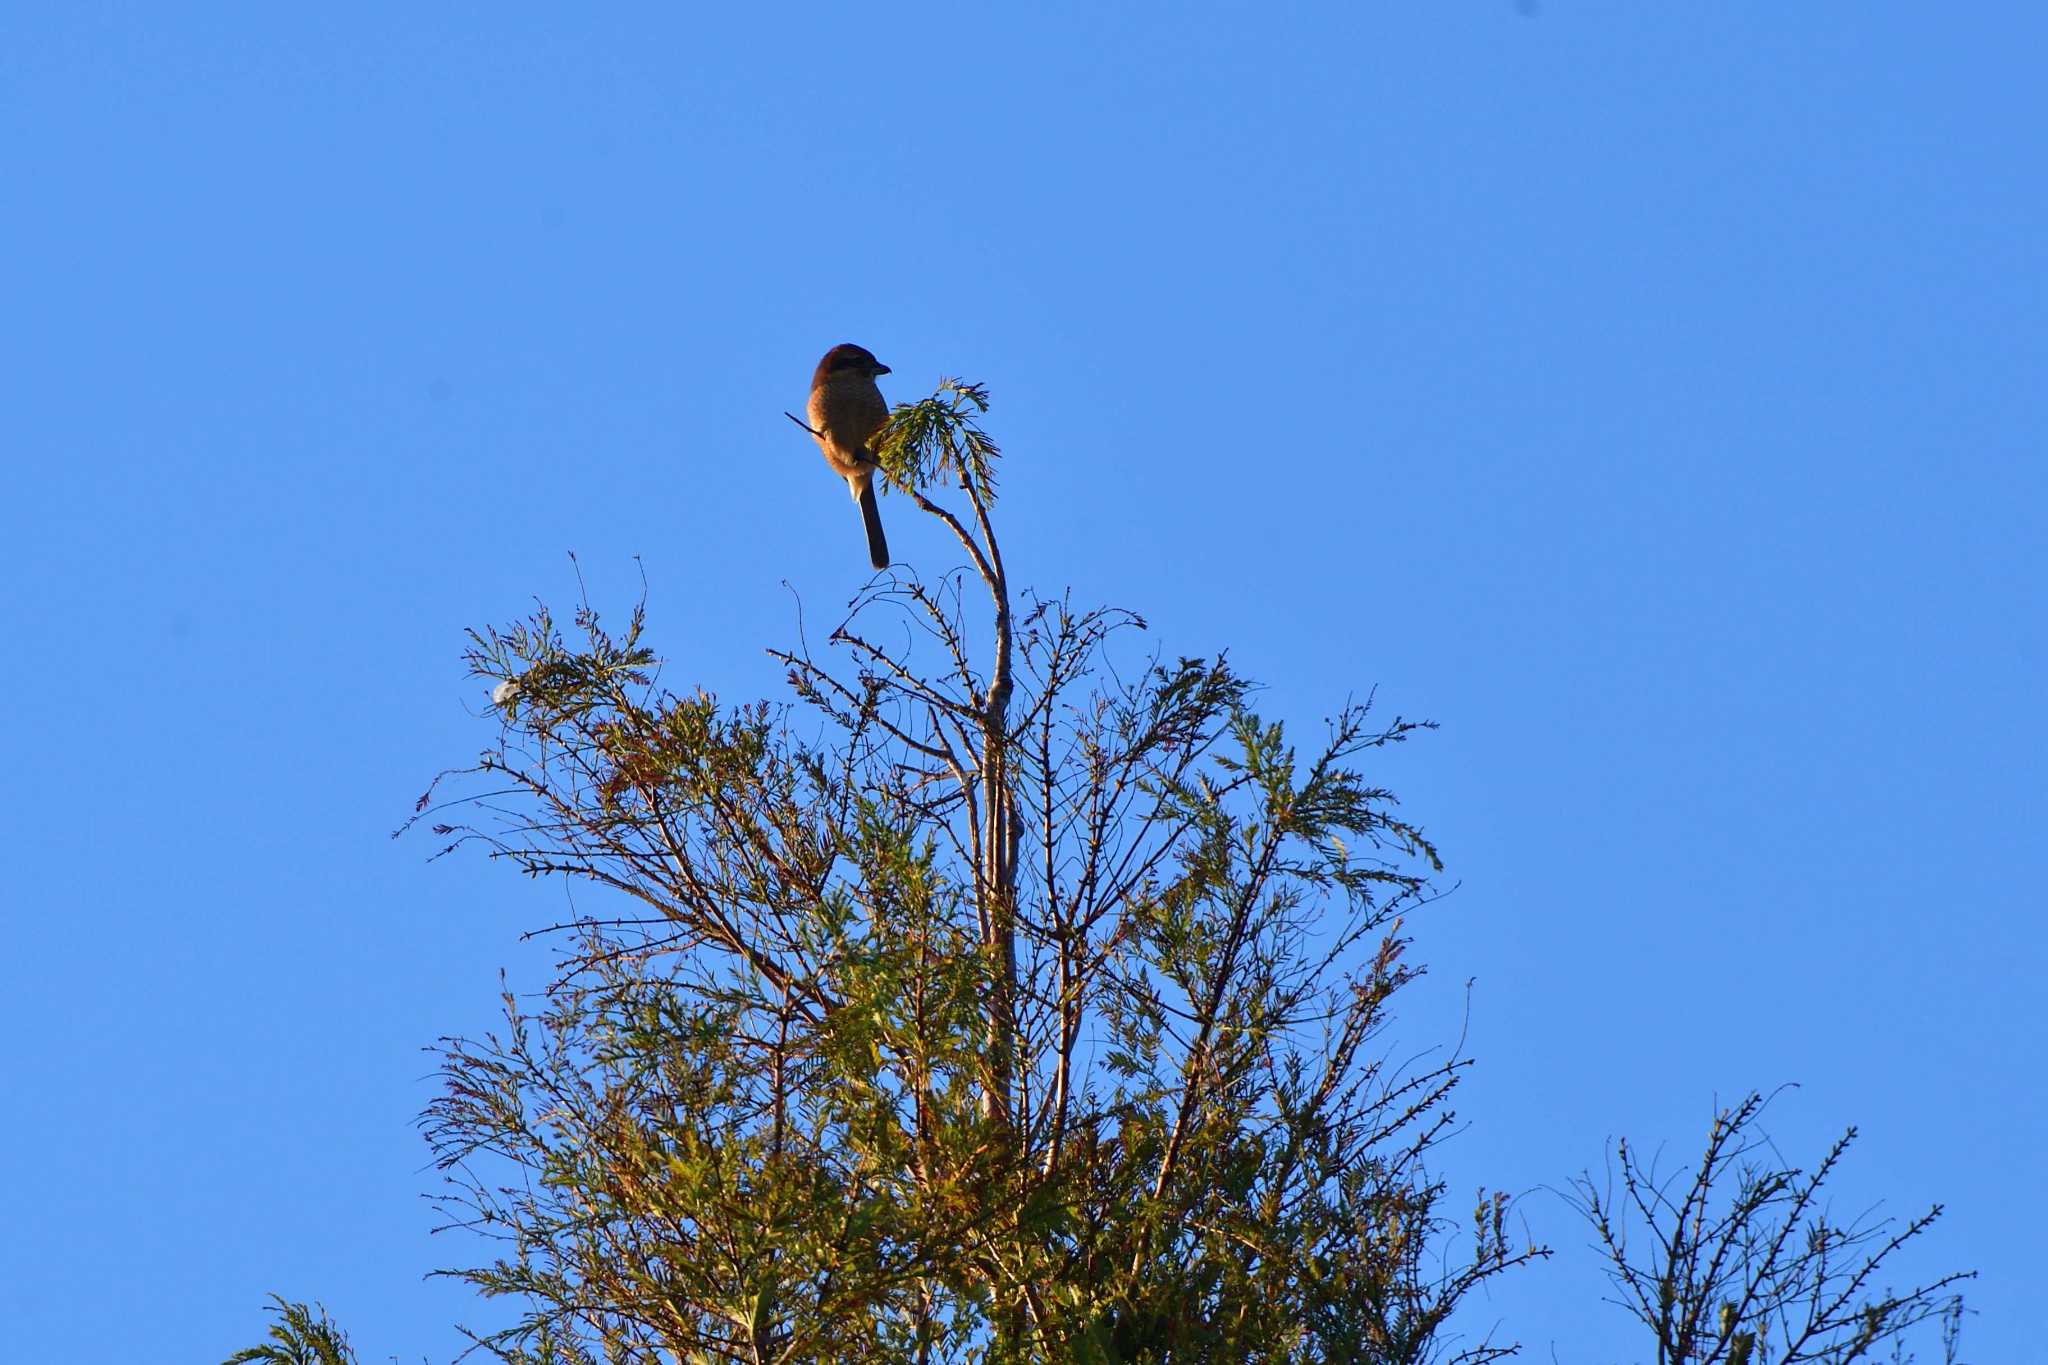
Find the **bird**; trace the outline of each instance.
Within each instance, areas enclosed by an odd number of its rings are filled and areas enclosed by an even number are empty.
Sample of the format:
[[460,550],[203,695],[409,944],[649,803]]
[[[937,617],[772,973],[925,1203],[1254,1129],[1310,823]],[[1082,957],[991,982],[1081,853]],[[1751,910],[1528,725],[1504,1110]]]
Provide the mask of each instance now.
[[863,517],[871,564],[878,571],[886,568],[891,560],[879,515],[874,482],[879,465],[870,443],[888,420],[888,407],[875,381],[892,370],[863,347],[844,342],[827,351],[814,370],[807,409],[810,428],[832,470],[845,479]]

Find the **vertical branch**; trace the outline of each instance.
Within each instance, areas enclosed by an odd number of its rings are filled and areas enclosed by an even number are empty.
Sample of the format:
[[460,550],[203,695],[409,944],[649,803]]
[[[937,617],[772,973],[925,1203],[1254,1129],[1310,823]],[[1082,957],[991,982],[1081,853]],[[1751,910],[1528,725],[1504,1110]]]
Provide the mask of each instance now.
[[981,715],[983,747],[983,810],[986,821],[983,876],[988,947],[996,955],[997,981],[990,1008],[987,1039],[991,1069],[989,1117],[1004,1127],[1010,1126],[1016,1042],[1016,866],[1019,830],[1011,782],[1007,713],[1013,685],[1013,638],[1011,605],[999,546],[989,519],[984,491],[963,465],[963,482],[974,511],[986,554],[980,570],[992,597],[994,657]]
[[788,990],[781,993],[777,1019],[777,1038],[773,1053],[771,1078],[773,1102],[770,1155],[779,1162],[785,1154],[789,1087],[786,1073],[789,1049],[789,1027],[792,1004]]
[[[930,501],[911,480],[903,485],[918,507],[947,525],[968,555],[991,597],[993,654],[986,687],[974,699],[980,763],[962,789],[971,810],[979,797],[979,854],[974,872],[980,947],[992,973],[984,1020],[981,1113],[1011,1161],[1021,1156],[1015,1110],[1028,1100],[1017,1093],[1017,887],[1020,823],[1014,801],[1009,707],[1014,683],[1014,623],[1006,574],[989,512],[986,455],[994,449],[975,433],[957,437],[955,428],[942,424],[936,435],[935,463],[954,464],[972,508],[973,531],[952,513]],[[989,1283],[997,1296],[996,1341],[1014,1347],[1024,1339],[1032,1315],[1028,1299],[1016,1298],[1016,1285],[1030,1283],[1021,1241],[1014,1273],[994,1272]],[[955,439],[968,443],[964,454]]]
[[1067,1126],[1072,1094],[1072,1056],[1079,1025],[1078,979],[1072,907],[1059,895],[1056,858],[1055,815],[1056,776],[1052,758],[1053,698],[1060,687],[1062,638],[1056,635],[1035,725],[1035,776],[1043,865],[1040,871],[1046,900],[1045,913],[1056,940],[1058,1015],[1053,1078],[1050,1087],[1051,1121],[1039,1174],[1049,1178],[1059,1162],[1067,1139]]
[[1013,689],[1014,637],[1012,610],[1000,551],[988,513],[986,493],[965,461],[960,461],[961,479],[972,506],[979,538],[950,511],[929,500],[915,485],[906,490],[919,508],[945,523],[968,554],[991,595],[993,656],[988,684],[978,702],[981,758],[977,779],[981,821],[981,845],[976,888],[983,950],[993,957],[995,972],[984,1039],[989,1068],[983,1096],[983,1115],[1007,1129],[1012,1119],[1012,1088],[1015,1071],[1015,910],[1016,862],[1020,831],[1012,796],[1007,712]]

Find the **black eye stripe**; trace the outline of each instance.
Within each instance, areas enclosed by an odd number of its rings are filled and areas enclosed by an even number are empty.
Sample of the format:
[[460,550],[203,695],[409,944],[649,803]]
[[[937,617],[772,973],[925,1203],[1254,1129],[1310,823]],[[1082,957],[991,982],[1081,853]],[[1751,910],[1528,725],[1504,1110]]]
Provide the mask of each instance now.
[[888,370],[867,349],[853,343],[843,343],[830,349],[821,360],[813,376],[814,384],[832,378],[849,376],[872,377]]

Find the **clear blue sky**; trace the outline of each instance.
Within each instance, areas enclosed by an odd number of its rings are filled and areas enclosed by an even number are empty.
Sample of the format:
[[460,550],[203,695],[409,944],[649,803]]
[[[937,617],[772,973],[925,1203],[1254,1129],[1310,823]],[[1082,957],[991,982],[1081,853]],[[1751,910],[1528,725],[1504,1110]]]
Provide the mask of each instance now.
[[[1801,1160],[1850,1121],[1866,1133],[1842,1180],[1843,1207],[1950,1205],[1924,1263],[1981,1267],[1971,1361],[2020,1360],[2037,1341],[2044,1132],[2044,382],[2048,11],[2037,4],[1488,2],[1459,4],[751,7],[8,5],[0,21],[0,440],[4,440],[7,929],[4,1310],[8,1360],[210,1361],[259,1334],[266,1291],[327,1300],[370,1359],[446,1359],[491,1311],[423,1273],[469,1250],[429,1231],[427,1154],[410,1121],[431,1092],[429,1042],[491,1022],[501,965],[530,986],[547,960],[515,935],[560,913],[561,892],[390,834],[433,772],[473,757],[491,730],[456,662],[462,629],[574,596],[573,549],[600,604],[628,605],[644,570],[668,680],[742,699],[778,689],[761,646],[790,639],[794,599],[829,610],[866,578],[854,509],[787,421],[825,347],[855,339],[893,366],[898,400],[951,373],[993,386],[1013,575],[1141,610],[1169,653],[1230,649],[1276,713],[1309,725],[1352,694],[1444,725],[1383,770],[1463,885],[1414,927],[1432,972],[1402,1016],[1403,1044],[1454,1035],[1472,979],[1465,1134],[1440,1155],[1452,1184],[1534,1191],[1523,1213],[1561,1252],[1483,1307],[1540,1362],[1640,1359],[1573,1222],[1541,1189],[1598,1162],[1611,1133],[1695,1148],[1717,1097],[1795,1079],[1775,1131]],[[896,554],[930,571],[952,562],[938,535],[886,501]]]

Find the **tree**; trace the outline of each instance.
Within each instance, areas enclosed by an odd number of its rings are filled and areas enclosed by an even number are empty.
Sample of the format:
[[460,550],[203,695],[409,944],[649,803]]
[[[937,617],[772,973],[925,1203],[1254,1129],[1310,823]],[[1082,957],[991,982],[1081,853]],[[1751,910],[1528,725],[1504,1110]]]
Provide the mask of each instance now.
[[1906,1291],[1875,1288],[1878,1269],[1941,1217],[1941,1205],[1901,1225],[1867,1215],[1836,1221],[1821,1194],[1857,1134],[1852,1126],[1809,1172],[1787,1166],[1759,1126],[1769,1099],[1753,1092],[1715,1117],[1700,1161],[1687,1179],[1683,1170],[1660,1176],[1654,1156],[1647,1163],[1625,1139],[1617,1144],[1608,1179],[1597,1185],[1588,1174],[1575,1182],[1574,1202],[1594,1228],[1621,1306],[1652,1332],[1658,1365],[1849,1365],[1889,1344],[1900,1361],[1911,1329],[1932,1320],[1938,1323],[1944,1361],[1954,1365],[1963,1304],[1954,1287],[1975,1273],[1944,1274]]
[[1540,1252],[1511,1237],[1505,1196],[1481,1194],[1459,1255],[1447,1256],[1448,1196],[1424,1158],[1448,1127],[1460,1056],[1405,1070],[1377,1052],[1392,997],[1412,979],[1401,917],[1428,900],[1438,854],[1360,764],[1423,727],[1346,705],[1308,754],[1250,709],[1251,686],[1223,657],[1128,660],[1136,615],[1013,592],[993,522],[997,448],[981,428],[985,390],[951,382],[895,414],[880,456],[893,484],[952,534],[968,566],[931,582],[911,573],[876,580],[823,643],[778,650],[795,702],[734,706],[661,687],[642,607],[614,634],[585,603],[566,635],[549,613],[473,635],[468,663],[497,686],[504,731],[469,772],[469,816],[434,828],[521,868],[607,893],[571,925],[562,973],[536,1009],[508,994],[503,1031],[446,1045],[443,1093],[426,1117],[459,1223],[503,1242],[495,1260],[453,1273],[522,1305],[516,1322],[481,1339],[504,1360],[1489,1360],[1506,1347],[1447,1340],[1444,1319],[1473,1287]]
[[[1012,590],[994,525],[996,447],[980,427],[986,391],[952,382],[894,414],[880,455],[890,483],[952,534],[967,564],[930,582],[909,571],[872,580],[822,641],[777,650],[793,699],[735,706],[663,686],[642,603],[616,631],[585,600],[564,629],[549,611],[470,636],[469,667],[490,683],[500,731],[442,805],[431,787],[414,816],[446,839],[590,894],[559,934],[560,972],[535,998],[506,993],[501,1030],[443,1042],[441,1092],[423,1121],[448,1185],[449,1220],[496,1245],[486,1262],[444,1272],[516,1305],[510,1323],[475,1339],[501,1362],[1223,1362],[1490,1362],[1514,1348],[1446,1326],[1470,1291],[1548,1251],[1510,1234],[1508,1198],[1485,1190],[1461,1219],[1428,1163],[1467,1060],[1458,1049],[1395,1065],[1385,1041],[1395,997],[1414,980],[1404,917],[1431,902],[1439,854],[1366,769],[1376,753],[1428,727],[1347,704],[1307,752],[1251,708],[1256,688],[1225,659],[1133,655],[1139,616]],[[1721,1117],[1690,1185],[1668,1185],[1620,1147],[1621,1194],[1579,1184],[1625,1306],[1652,1328],[1660,1365],[1846,1365],[1935,1317],[1953,1362],[1956,1275],[1901,1294],[1870,1292],[1877,1266],[1929,1225],[1835,1224],[1815,1202],[1848,1138],[1812,1174],[1757,1163],[1756,1096]],[[271,1344],[233,1358],[354,1365],[324,1313],[280,1301]]]

